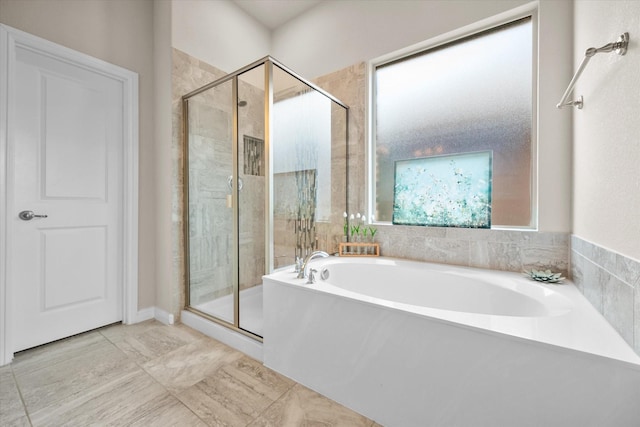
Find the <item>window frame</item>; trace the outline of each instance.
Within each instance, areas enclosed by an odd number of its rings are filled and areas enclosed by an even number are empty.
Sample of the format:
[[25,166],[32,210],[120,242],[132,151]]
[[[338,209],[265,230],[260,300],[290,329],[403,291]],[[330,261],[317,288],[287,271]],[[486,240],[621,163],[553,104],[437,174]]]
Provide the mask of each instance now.
[[[538,55],[538,9],[536,4],[529,4],[431,38],[419,43],[398,50],[371,60],[367,64],[367,89],[366,136],[365,193],[366,212],[376,213],[376,126],[375,90],[376,84],[376,69],[381,66],[427,52],[455,42],[469,38],[524,18],[531,17],[532,39],[531,52],[532,56],[531,107],[532,114],[531,121],[531,173],[530,180],[531,202],[530,223],[522,226],[491,225],[491,230],[519,230],[534,231],[538,229],[538,117],[539,113],[538,98],[538,82],[539,78]],[[393,225],[391,221],[379,221],[376,217],[374,223],[378,225]]]

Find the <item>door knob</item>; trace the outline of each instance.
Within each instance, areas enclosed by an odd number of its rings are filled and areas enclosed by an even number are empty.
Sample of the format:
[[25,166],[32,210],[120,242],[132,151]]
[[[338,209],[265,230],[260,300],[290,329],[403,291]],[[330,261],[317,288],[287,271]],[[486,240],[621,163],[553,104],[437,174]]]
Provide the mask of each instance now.
[[19,216],[19,218],[25,221],[29,221],[33,219],[34,218],[46,218],[49,216],[47,215],[37,215],[32,212],[33,211],[26,210],[25,211],[21,211],[18,216]]

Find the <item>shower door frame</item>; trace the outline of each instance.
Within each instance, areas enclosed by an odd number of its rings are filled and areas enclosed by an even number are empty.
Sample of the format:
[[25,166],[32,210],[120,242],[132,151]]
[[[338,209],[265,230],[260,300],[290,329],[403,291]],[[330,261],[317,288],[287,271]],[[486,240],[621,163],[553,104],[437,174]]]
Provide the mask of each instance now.
[[[273,230],[274,226],[273,201],[273,180],[271,174],[273,165],[272,128],[271,108],[274,100],[273,83],[274,65],[345,109],[346,181],[347,190],[349,185],[348,163],[349,153],[349,107],[329,93],[303,78],[270,56],[266,56],[221,78],[216,80],[182,96],[183,199],[184,283],[185,294],[184,309],[253,339],[263,342],[263,337],[240,327],[240,317],[239,242],[238,178],[239,174],[238,156],[239,142],[238,99],[238,76],[260,66],[265,64],[264,89],[264,143],[266,159],[265,164],[265,260],[265,275],[274,271],[274,245]],[[224,320],[190,306],[190,277],[189,204],[189,113],[188,100],[192,97],[229,81],[232,80],[232,178],[232,191],[233,239],[232,275],[233,301],[233,323]],[[348,206],[348,189],[345,198],[345,207]]]

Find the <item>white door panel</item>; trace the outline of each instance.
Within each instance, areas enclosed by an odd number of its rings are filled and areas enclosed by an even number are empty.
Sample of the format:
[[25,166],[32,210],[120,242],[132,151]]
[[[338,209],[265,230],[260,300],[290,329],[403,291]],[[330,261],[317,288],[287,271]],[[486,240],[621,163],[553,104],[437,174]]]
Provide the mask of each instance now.
[[[10,280],[13,286],[14,352],[118,321],[122,319],[122,289],[123,129],[123,83],[99,72],[28,49],[16,47],[14,114],[11,118],[14,168],[11,180],[14,212],[9,214],[12,231],[12,267]],[[48,216],[27,221],[18,218],[18,213],[25,210]]]

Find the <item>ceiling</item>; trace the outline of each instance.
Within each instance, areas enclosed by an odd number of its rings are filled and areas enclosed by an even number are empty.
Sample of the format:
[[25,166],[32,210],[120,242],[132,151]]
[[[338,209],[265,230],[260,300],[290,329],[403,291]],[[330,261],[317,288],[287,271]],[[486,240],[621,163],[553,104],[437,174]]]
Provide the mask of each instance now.
[[272,30],[287,22],[320,3],[322,0],[232,0],[248,14],[253,17],[268,28]]

